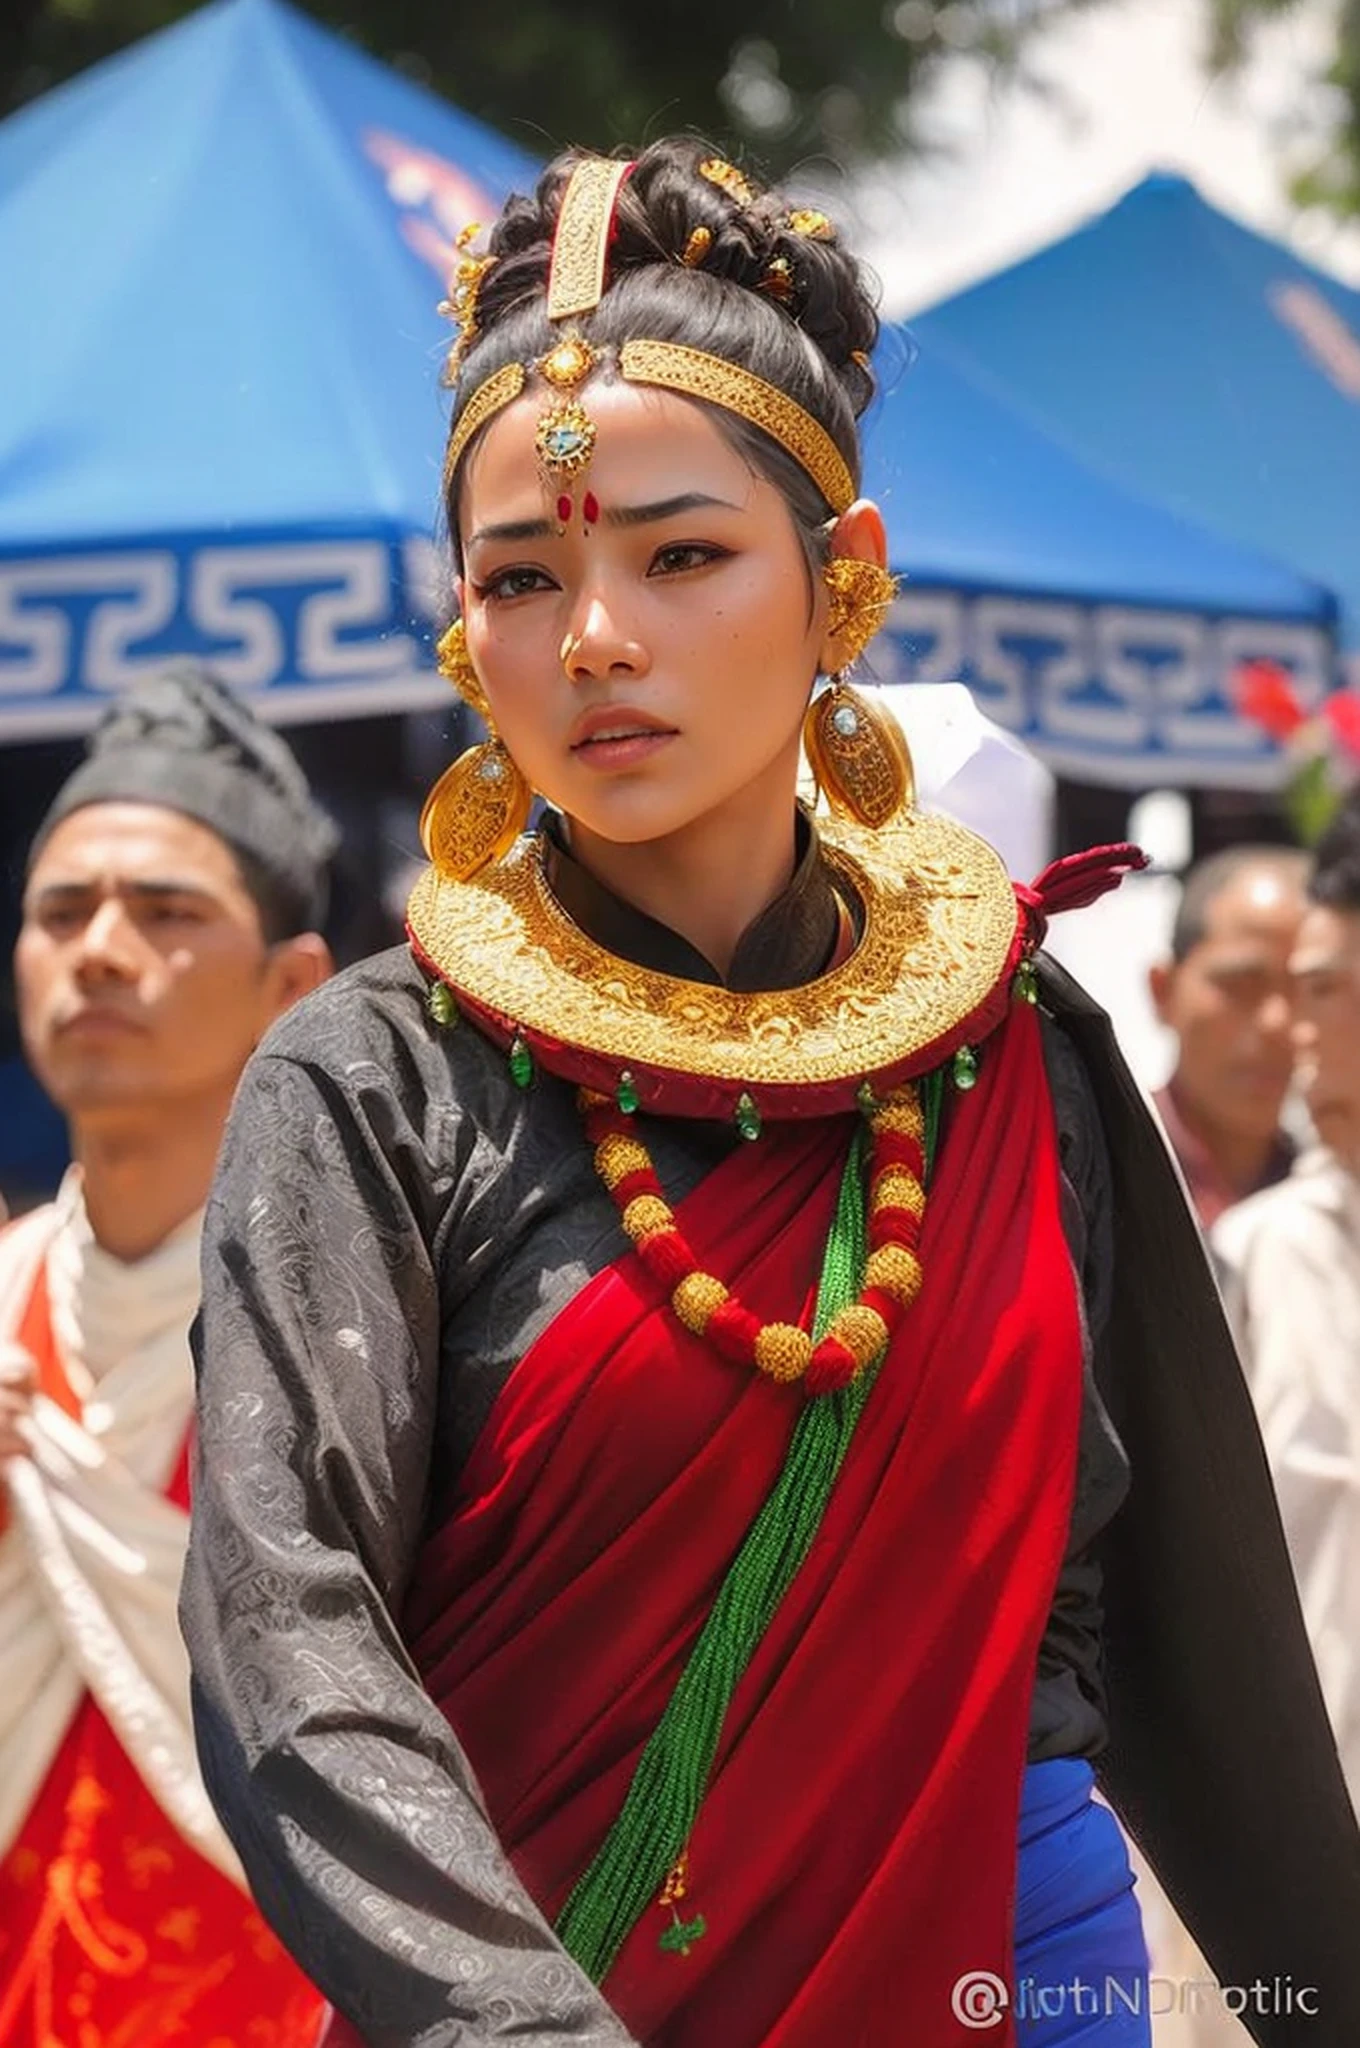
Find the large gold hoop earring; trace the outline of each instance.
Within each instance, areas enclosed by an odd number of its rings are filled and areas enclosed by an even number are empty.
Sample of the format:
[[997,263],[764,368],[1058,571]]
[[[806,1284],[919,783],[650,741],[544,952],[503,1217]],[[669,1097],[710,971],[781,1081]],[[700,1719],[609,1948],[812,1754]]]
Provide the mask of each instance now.
[[443,878],[463,882],[490,863],[503,857],[527,825],[533,799],[533,789],[499,738],[494,733],[488,741],[466,750],[440,777],[425,800],[420,819],[420,839],[427,856]]
[[854,557],[833,555],[824,566],[821,574],[828,593],[827,638],[842,643],[838,670],[848,670],[881,628],[898,589],[898,580],[879,564]]
[[909,747],[895,719],[837,677],[830,688],[812,698],[803,721],[803,745],[812,773],[832,812],[877,830],[914,801],[914,777]]

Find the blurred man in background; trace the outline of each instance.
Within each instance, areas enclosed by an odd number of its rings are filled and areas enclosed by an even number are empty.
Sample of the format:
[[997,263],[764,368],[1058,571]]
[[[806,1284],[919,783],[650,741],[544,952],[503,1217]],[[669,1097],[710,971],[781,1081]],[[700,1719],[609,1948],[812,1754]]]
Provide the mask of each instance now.
[[1170,959],[1153,967],[1148,980],[1158,1017],[1178,1038],[1178,1057],[1171,1080],[1155,1099],[1202,1224],[1207,1229],[1230,1204],[1283,1178],[1292,1163],[1293,1148],[1279,1124],[1291,1072],[1289,959],[1303,911],[1307,856],[1292,849],[1243,845],[1213,855],[1189,871],[1174,928]]
[[0,1234],[0,2048],[42,2041],[253,2043],[259,2048],[311,2048],[322,2004],[257,1916],[198,1777],[175,1607],[188,1525],[185,1454],[194,1392],[187,1334],[197,1304],[199,1224],[228,1106],[243,1064],[271,1021],[329,972],[330,954],[319,932],[334,836],[285,744],[204,671],[179,670],[136,688],[113,710],[51,808],[32,848],[15,966],[21,1028],[30,1064],[69,1122],[75,1162],[56,1197]]
[[1225,1292],[1259,1414],[1324,1691],[1354,1800],[1360,1803],[1360,797],[1351,797],[1320,843],[1292,963],[1298,1076],[1318,1138],[1285,1180],[1225,1215],[1211,1238],[1225,1275]]

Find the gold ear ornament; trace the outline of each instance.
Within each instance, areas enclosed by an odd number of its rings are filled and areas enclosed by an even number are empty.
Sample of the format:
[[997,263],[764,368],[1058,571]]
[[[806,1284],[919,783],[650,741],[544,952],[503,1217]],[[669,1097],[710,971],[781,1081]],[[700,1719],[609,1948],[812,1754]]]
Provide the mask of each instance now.
[[914,802],[914,774],[906,739],[894,718],[838,677],[828,687],[813,698],[803,720],[803,745],[811,771],[833,814],[879,830]]
[[485,720],[490,713],[483,687],[468,651],[464,621],[461,617],[454,620],[439,639],[436,646],[437,668],[440,675],[451,684],[461,698]]
[[898,580],[879,564],[849,556],[832,555],[821,571],[829,598],[826,626],[827,638],[843,642],[842,669],[849,669],[881,628],[898,591]]

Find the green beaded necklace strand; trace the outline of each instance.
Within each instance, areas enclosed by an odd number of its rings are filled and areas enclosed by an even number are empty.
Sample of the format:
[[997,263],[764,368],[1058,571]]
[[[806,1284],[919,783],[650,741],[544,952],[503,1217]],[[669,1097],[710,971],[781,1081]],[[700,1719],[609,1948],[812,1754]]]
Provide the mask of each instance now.
[[[659,1946],[682,1955],[706,1932],[702,1914],[682,1921],[678,1908],[687,1888],[683,1861],[734,1692],[821,1525],[835,1481],[882,1359],[842,1390],[808,1402],[801,1411],[782,1470],[741,1545],[657,1727],[645,1747],[618,1818],[558,1916],[556,1931],[568,1951],[596,1983],[604,1978],[632,1929],[657,1896],[672,1912]],[[819,1339],[839,1310],[856,1299],[862,1284],[867,1246],[863,1131],[851,1142],[824,1256],[815,1310],[814,1335]],[[927,1139],[925,1153],[928,1178],[938,1144],[946,1071],[939,1068],[921,1079]]]

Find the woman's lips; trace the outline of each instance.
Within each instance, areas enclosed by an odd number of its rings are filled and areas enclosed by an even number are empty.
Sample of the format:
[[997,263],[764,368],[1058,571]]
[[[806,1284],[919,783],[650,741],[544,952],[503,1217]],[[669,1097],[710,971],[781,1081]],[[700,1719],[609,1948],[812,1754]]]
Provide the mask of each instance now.
[[626,768],[644,762],[677,735],[675,731],[648,714],[625,705],[598,706],[582,715],[574,727],[569,744],[576,759],[598,769]]
[[629,730],[607,730],[575,744],[572,749],[575,758],[588,766],[598,769],[619,769],[637,765],[650,758],[676,737],[675,732],[649,728]]

